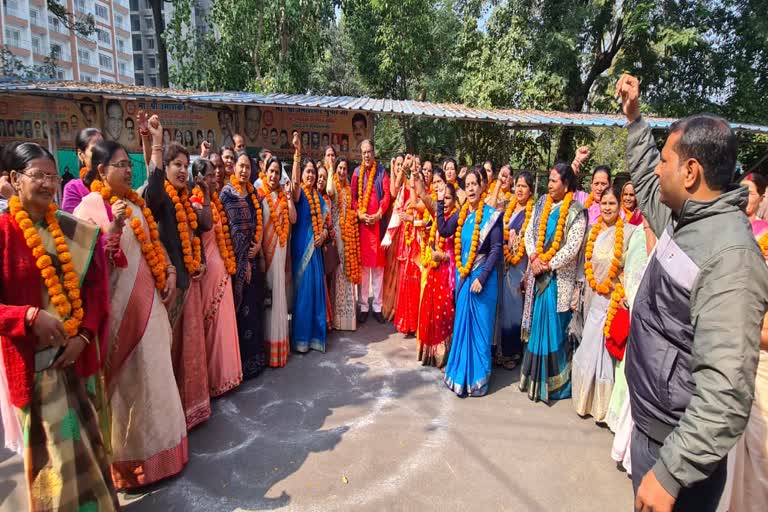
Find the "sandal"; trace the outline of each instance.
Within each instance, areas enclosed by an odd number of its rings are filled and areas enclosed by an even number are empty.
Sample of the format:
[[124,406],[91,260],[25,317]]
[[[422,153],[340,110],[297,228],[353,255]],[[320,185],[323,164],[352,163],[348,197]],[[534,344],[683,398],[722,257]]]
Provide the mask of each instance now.
[[514,359],[510,358],[502,364],[503,368],[510,371],[515,369],[518,365],[518,361]]

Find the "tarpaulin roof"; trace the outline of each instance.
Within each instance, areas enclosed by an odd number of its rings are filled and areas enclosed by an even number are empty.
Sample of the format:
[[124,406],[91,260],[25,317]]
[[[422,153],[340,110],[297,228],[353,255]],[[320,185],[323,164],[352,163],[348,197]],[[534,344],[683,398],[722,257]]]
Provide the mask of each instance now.
[[[533,128],[544,128],[568,126],[577,127],[621,127],[626,123],[623,116],[614,114],[584,113],[510,109],[472,108],[459,104],[447,104],[405,100],[377,99],[365,97],[307,95],[293,94],[264,94],[248,92],[205,92],[177,89],[166,89],[108,83],[100,83],[61,81],[22,82],[13,81],[0,81],[0,94],[13,94],[24,93],[49,96],[60,96],[68,94],[117,97],[123,99],[151,98],[191,103],[234,104],[255,105],[267,107],[286,107],[357,111],[369,113],[428,117],[442,119],[504,123],[510,127]],[[743,132],[758,133],[768,133],[768,126],[731,122],[732,128]],[[652,128],[666,129],[676,119],[646,117]]]

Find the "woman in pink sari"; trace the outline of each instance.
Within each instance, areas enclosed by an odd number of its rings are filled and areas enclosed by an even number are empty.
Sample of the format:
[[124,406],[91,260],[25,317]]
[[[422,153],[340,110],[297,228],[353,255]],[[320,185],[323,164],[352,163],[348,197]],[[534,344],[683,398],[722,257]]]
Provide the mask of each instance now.
[[[218,197],[218,185],[214,168],[210,160],[201,158],[195,161],[191,168],[194,180],[204,180],[210,192],[213,218],[213,229],[201,234],[206,263],[206,271],[201,280],[202,290],[209,388],[211,397],[217,397],[239,386],[243,379],[231,276],[236,268],[226,215]],[[194,191],[202,202],[202,193],[197,187]]]
[[[112,478],[117,489],[132,489],[153,483],[179,473],[188,460],[188,450],[185,417],[175,380],[171,358],[171,327],[163,300],[170,298],[175,281],[174,268],[168,264],[166,255],[159,241],[154,220],[138,194],[131,189],[132,165],[124,148],[114,141],[101,141],[94,146],[91,167],[84,178],[84,184],[92,191],[84,197],[73,214],[102,228],[109,265],[110,303],[110,342],[106,356],[105,375],[111,411]],[[162,156],[159,150],[153,154],[150,166],[162,165]],[[161,130],[156,136],[161,140]]]

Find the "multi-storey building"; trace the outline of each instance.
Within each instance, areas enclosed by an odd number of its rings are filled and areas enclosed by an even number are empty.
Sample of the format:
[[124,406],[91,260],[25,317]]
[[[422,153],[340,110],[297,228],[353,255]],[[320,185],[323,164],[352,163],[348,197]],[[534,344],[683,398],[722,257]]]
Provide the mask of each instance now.
[[[152,8],[149,0],[130,0],[131,29],[132,35],[134,69],[136,85],[159,86],[159,69],[158,42],[154,24],[154,18]],[[206,14],[210,11],[211,0],[197,0],[192,8],[191,17],[191,25],[198,32],[205,33],[208,29]],[[173,15],[173,4],[160,1],[160,7],[166,27],[170,22]],[[169,69],[174,64],[169,55],[168,62]]]
[[0,14],[0,43],[21,59],[28,66],[42,63],[52,50],[57,54],[57,75],[58,79],[98,82],[116,82],[133,85],[134,77],[128,0],[58,0],[74,15],[93,14],[97,30],[88,38],[77,35],[49,12],[46,0],[3,0],[3,8]]

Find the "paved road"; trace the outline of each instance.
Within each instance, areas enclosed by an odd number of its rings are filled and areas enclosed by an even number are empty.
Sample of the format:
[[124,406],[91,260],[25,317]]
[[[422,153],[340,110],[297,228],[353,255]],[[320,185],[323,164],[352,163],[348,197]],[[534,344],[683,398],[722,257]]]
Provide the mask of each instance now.
[[[631,511],[631,483],[610,458],[611,432],[575,415],[568,400],[550,407],[530,402],[517,388],[517,372],[495,371],[489,396],[459,400],[442,385],[440,371],[422,367],[415,359],[415,341],[394,333],[392,327],[369,322],[358,333],[332,334],[327,354],[292,355],[287,368],[271,371],[215,402],[213,418],[190,434],[190,463],[180,477],[147,489],[146,494],[121,496],[127,512],[162,511],[242,511],[272,509],[331,512],[336,510],[545,511]],[[26,509],[21,459],[0,449],[0,510],[17,511]]]

